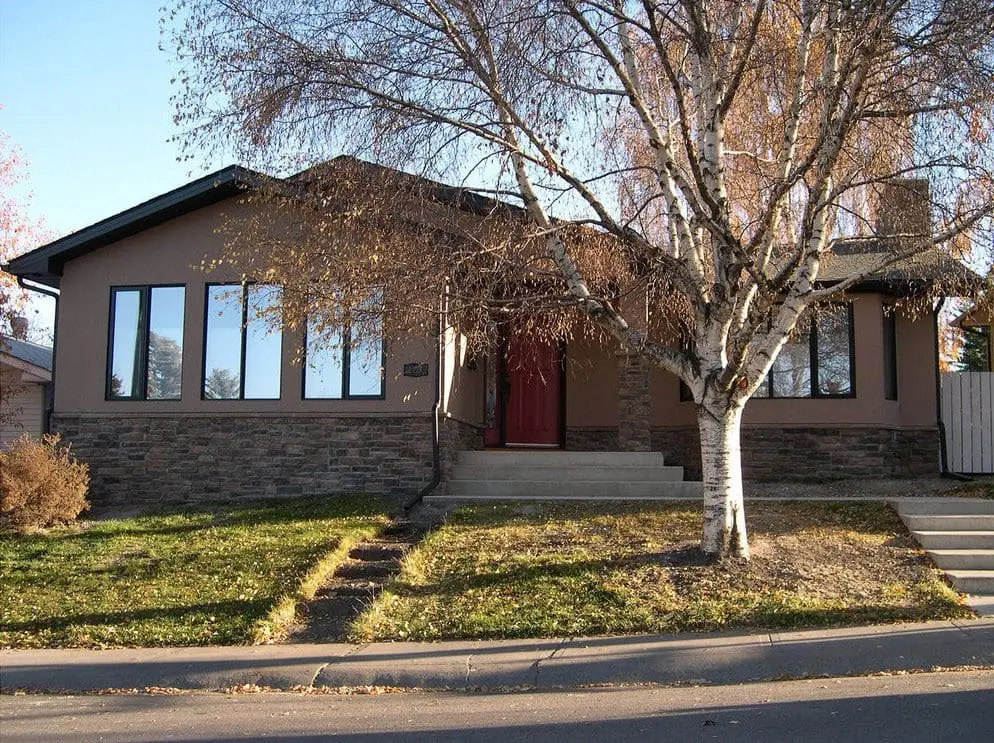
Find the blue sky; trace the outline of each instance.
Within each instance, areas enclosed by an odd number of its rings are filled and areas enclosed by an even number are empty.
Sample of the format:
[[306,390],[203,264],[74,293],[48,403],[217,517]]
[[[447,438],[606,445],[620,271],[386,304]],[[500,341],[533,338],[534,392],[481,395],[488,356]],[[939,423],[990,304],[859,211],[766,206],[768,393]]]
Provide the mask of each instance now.
[[[160,51],[159,9],[163,0],[4,0],[0,5],[0,126],[25,155],[27,181],[20,196],[30,217],[42,220],[54,237],[63,236],[179,186],[195,176],[230,164],[222,158],[179,163],[180,149],[169,140],[177,131],[172,122],[171,79],[178,69],[168,51]],[[54,305],[50,299],[34,299],[30,309],[34,337],[42,341],[52,330]]]
[[223,167],[227,162],[178,163],[179,147],[168,141],[173,134],[170,80],[176,70],[168,51],[160,51],[159,10],[163,0],[8,0],[0,5],[0,127],[25,153],[31,194],[30,214],[43,218],[56,237],[67,234],[189,181],[191,167]]

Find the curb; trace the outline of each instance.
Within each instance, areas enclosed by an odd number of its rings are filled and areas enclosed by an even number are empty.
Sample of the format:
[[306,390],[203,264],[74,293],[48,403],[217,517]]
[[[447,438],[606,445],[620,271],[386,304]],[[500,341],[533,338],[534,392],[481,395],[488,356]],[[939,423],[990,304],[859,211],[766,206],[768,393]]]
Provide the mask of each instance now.
[[176,689],[181,690],[217,690],[253,685],[282,691],[326,688],[389,687],[404,689],[487,689],[506,688],[557,689],[609,685],[721,685],[780,679],[925,671],[957,667],[994,667],[994,618],[809,631],[586,638],[483,642],[336,644],[274,646],[96,650],[7,650],[0,652],[0,690],[81,693],[108,690]]

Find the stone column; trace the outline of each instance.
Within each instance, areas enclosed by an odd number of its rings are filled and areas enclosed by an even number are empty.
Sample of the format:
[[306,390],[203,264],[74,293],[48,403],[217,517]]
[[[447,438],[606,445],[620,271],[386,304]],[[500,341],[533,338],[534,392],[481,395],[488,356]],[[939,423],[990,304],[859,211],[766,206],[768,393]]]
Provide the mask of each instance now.
[[[623,351],[618,355],[619,448],[623,451],[651,451],[650,425],[652,402],[649,364],[640,358]],[[637,291],[626,295],[621,303],[621,312],[634,329],[646,332],[648,325],[648,303],[646,293]]]
[[619,354],[618,396],[619,406],[619,448],[623,451],[651,451],[651,439],[650,424],[652,400],[651,395],[650,369],[648,364],[638,357],[626,354]]

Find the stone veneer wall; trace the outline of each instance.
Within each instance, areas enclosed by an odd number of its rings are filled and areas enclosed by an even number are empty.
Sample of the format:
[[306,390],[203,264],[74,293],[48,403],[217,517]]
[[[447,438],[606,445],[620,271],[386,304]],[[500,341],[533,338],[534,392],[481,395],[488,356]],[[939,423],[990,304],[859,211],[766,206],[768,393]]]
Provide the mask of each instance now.
[[[909,429],[886,429],[870,427],[801,428],[747,427],[742,429],[743,477],[755,481],[813,481],[831,479],[899,477],[904,478],[935,475],[939,474],[939,437],[937,428]],[[652,450],[663,452],[667,464],[684,466],[685,480],[700,480],[702,476],[698,432],[694,427],[652,429]],[[617,447],[617,429],[567,429],[566,448],[570,450],[611,450]]]
[[650,366],[636,355],[619,354],[618,398],[619,406],[619,424],[617,434],[618,450],[634,452],[652,450],[651,433],[648,412],[652,408]]
[[[618,429],[567,428],[565,434],[565,450],[570,451],[620,451]],[[651,450],[656,450],[655,444]]]
[[460,451],[475,450],[481,450],[485,448],[484,437],[484,431],[482,427],[470,424],[455,418],[440,418],[439,439],[440,464],[442,476],[442,488],[448,482]]
[[432,472],[432,432],[430,415],[400,417],[277,416],[55,416],[53,426],[71,444],[74,455],[91,466],[90,500],[99,506],[236,497],[283,496],[364,492],[401,496],[413,494],[430,481]]

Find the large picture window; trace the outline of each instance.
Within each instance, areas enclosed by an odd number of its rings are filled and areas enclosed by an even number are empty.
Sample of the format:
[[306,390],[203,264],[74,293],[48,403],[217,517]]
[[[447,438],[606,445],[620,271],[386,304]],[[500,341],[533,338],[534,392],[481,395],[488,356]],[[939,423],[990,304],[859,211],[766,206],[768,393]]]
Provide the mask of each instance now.
[[106,397],[110,400],[179,400],[181,396],[185,286],[133,286],[111,288],[110,327]]
[[238,285],[232,284],[208,284],[206,295],[204,370],[202,393],[203,399],[280,399],[282,360],[282,331],[271,327],[270,318],[273,310],[280,305],[281,291],[279,286],[259,284]]
[[790,341],[785,345],[772,366],[765,384],[761,385],[753,397],[762,398],[850,397],[854,395],[853,374],[853,325],[851,304],[831,304],[819,307],[814,316],[806,318],[795,329]]
[[350,328],[325,328],[312,319],[308,324],[306,335],[306,358],[304,368],[304,399],[378,399],[384,397],[384,348],[381,325],[377,323],[361,336]]

